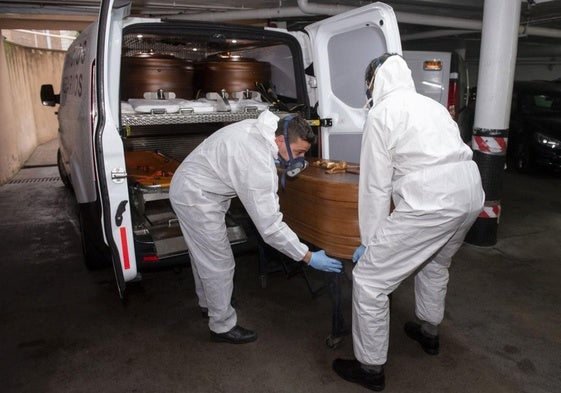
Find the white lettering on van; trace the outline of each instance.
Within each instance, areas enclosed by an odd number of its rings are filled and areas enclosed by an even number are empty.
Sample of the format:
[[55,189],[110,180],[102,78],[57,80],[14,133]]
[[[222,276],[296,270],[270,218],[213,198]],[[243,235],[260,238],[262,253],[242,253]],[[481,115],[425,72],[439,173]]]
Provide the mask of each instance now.
[[71,48],[67,54],[65,62],[65,70],[61,85],[61,101],[63,97],[68,95],[77,97],[81,97],[83,92],[83,82],[84,64],[86,59],[87,47],[87,40],[85,40],[81,43],[79,43]]

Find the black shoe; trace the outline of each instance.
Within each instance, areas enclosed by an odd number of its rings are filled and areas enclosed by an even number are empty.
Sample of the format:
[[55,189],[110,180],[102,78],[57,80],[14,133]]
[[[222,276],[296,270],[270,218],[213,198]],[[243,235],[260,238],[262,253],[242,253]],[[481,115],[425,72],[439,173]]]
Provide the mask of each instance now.
[[333,370],[342,378],[350,382],[356,383],[368,389],[375,391],[382,391],[385,386],[385,377],[383,367],[379,373],[367,371],[362,368],[360,363],[356,360],[334,359],[332,366]]
[[225,342],[235,344],[239,344],[252,342],[257,339],[257,335],[255,332],[236,325],[229,331],[224,333],[220,333],[210,332],[211,340],[218,342]]
[[437,355],[439,352],[439,336],[430,336],[423,333],[421,329],[421,325],[417,323],[409,321],[404,325],[404,329],[408,337],[420,343],[420,344],[425,352],[430,355]]

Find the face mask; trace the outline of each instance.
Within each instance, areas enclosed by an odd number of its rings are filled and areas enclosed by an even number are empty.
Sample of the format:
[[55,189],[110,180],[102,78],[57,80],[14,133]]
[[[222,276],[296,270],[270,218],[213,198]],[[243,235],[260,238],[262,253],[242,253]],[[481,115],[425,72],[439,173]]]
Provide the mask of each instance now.
[[302,157],[294,158],[292,155],[291,147],[290,147],[288,135],[288,127],[289,123],[295,116],[290,115],[284,118],[283,132],[287,153],[289,157],[289,161],[285,161],[279,153],[279,160],[283,168],[281,180],[281,185],[284,189],[286,181],[286,176],[291,177],[295,177],[305,170],[308,166],[308,162]]
[[373,68],[373,70],[371,78],[369,82],[365,81],[366,87],[366,95],[367,99],[365,104],[364,109],[369,109],[373,107],[373,102],[372,93],[374,81],[377,73],[383,63],[387,58],[387,57],[383,58],[375,58],[369,66],[371,72]]
[[366,102],[364,106],[364,109],[368,109],[373,107],[372,88],[374,81],[374,76],[369,83],[365,85],[367,86],[366,90],[366,94],[365,92],[367,98]]

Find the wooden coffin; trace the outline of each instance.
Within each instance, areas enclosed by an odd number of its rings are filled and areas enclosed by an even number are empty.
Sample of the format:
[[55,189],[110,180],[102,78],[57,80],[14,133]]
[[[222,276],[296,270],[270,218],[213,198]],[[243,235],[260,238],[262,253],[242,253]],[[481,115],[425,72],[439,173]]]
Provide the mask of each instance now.
[[271,65],[267,62],[263,62],[250,58],[236,56],[232,56],[228,54],[220,54],[211,56],[201,63],[202,68],[201,83],[203,92],[215,92],[220,93],[223,89],[230,94],[247,90],[245,89],[254,90],[257,82],[266,86],[270,85],[271,73]]
[[358,222],[358,184],[359,178],[358,171],[341,173],[327,174],[325,168],[311,166],[295,178],[287,178],[285,188],[279,187],[279,196],[281,209],[285,221],[296,234],[303,240],[325,250],[327,254],[333,257],[344,259],[351,259],[354,251],[360,244],[360,238]]
[[122,57],[121,100],[127,100],[131,98],[143,99],[145,91],[155,93],[162,88],[165,92],[174,92],[177,98],[190,99],[194,99],[194,66],[191,62],[168,55],[158,54],[145,53],[130,57]]
[[147,188],[169,188],[172,177],[174,173],[180,164],[178,161],[153,151],[126,151],[125,156],[128,177],[141,186]]

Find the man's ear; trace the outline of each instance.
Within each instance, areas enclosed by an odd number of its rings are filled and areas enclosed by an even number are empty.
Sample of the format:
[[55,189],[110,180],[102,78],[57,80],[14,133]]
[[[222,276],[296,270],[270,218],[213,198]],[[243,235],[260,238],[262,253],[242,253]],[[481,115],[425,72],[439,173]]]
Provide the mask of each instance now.
[[285,139],[283,134],[280,134],[275,136],[275,141],[279,147],[285,144]]

